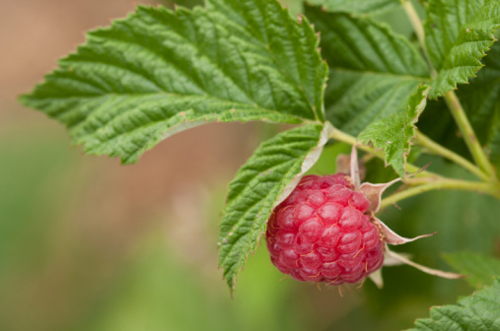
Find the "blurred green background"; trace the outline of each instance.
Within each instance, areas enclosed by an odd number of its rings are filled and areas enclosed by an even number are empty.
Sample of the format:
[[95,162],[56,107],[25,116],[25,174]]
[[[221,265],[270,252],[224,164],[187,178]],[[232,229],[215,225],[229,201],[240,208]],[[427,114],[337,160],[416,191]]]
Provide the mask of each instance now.
[[[56,60],[84,41],[84,30],[108,24],[111,19],[125,16],[137,4],[129,0],[26,0],[18,1],[0,0],[0,286],[0,331],[77,331],[242,330],[396,330],[410,327],[415,318],[427,316],[429,306],[454,302],[459,294],[467,294],[472,290],[462,281],[439,280],[406,266],[384,269],[386,287],[379,291],[368,280],[360,289],[356,286],[343,288],[342,295],[334,288],[320,288],[286,279],[274,269],[263,246],[250,258],[232,299],[217,267],[217,227],[228,182],[261,140],[276,132],[276,127],[252,123],[243,124],[208,125],[175,135],[146,154],[137,165],[121,166],[118,159],[82,155],[80,147],[71,147],[64,128],[41,114],[24,108],[16,102],[16,96],[27,91],[56,65]],[[417,261],[433,267],[448,268],[439,257],[440,253],[465,249],[499,255],[500,245],[499,203],[489,198],[469,193],[433,192],[400,204],[402,211],[390,207],[382,217],[394,229],[407,236],[438,231],[438,236],[408,245],[403,250],[413,253]],[[331,172],[336,154],[349,149],[345,145],[329,147],[314,171],[324,174]],[[374,182],[383,181],[393,174],[379,162],[372,162],[367,178]],[[412,34],[398,10],[381,17],[407,36]],[[468,175],[439,160],[423,159],[421,165],[432,161],[433,171],[444,171],[463,178]],[[301,10],[297,1],[285,1],[295,13]],[[199,1],[176,1],[190,7]]]

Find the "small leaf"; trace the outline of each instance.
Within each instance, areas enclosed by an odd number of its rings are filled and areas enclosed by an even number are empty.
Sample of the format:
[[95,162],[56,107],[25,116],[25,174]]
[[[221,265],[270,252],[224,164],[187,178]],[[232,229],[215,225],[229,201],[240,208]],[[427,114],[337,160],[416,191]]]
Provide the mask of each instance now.
[[496,279],[492,286],[480,291],[474,293],[470,296],[459,299],[456,305],[447,305],[439,307],[433,307],[430,312],[430,318],[418,319],[415,323],[415,328],[407,331],[416,331],[420,330],[431,331],[441,331],[445,330],[450,331],[461,331],[466,330],[483,331],[500,330],[500,282]]
[[[495,42],[482,61],[485,66],[479,71],[477,77],[469,78],[469,84],[460,85],[456,93],[476,134],[478,139],[492,162],[497,168],[498,173],[500,169],[500,42]],[[437,142],[465,157],[470,159],[470,155],[461,137],[456,135],[456,125],[443,100],[432,100],[428,103],[427,110],[419,122],[419,128]]]
[[454,268],[459,272],[467,275],[466,281],[473,287],[480,289],[487,285],[492,285],[495,276],[500,277],[500,260],[489,256],[470,252],[462,252],[460,253],[453,253],[444,255],[445,260]]
[[321,33],[321,41],[322,53],[330,68],[330,73],[328,85],[325,91],[326,117],[337,128],[352,135],[357,135],[372,122],[404,110],[412,93],[420,83],[430,82],[430,71],[425,61],[417,49],[404,37],[391,30],[389,26],[375,21],[367,17],[358,17],[343,13],[327,13],[316,7],[306,6],[305,12]]
[[309,0],[308,3],[315,5],[319,5],[329,11],[334,12],[343,12],[357,14],[366,14],[371,15],[390,9],[400,4],[399,0]]
[[[224,270],[224,277],[233,291],[238,273],[245,265],[248,254],[254,251],[260,237],[265,231],[267,221],[274,207],[288,196],[298,183],[302,174],[306,172],[318,159],[322,149],[327,140],[329,129],[328,125],[323,126],[310,124],[281,133],[261,145],[255,153],[239,171],[229,186],[227,202],[220,228],[219,245],[220,243],[219,264]],[[284,190],[288,194],[283,194]]]
[[319,55],[317,35],[305,18],[300,21],[294,18],[275,0],[209,0],[206,8],[169,10],[161,6],[156,8],[139,6],[136,11],[125,19],[114,21],[110,27],[92,31],[87,36],[87,43],[78,47],[77,52],[59,61],[59,67],[29,94],[22,96],[20,100],[27,106],[38,109],[67,126],[74,142],[85,146],[85,151],[91,154],[107,154],[121,157],[124,163],[135,163],[140,155],[171,134],[203,123],[259,120],[284,123],[299,123],[304,120],[323,121],[323,91],[328,69]]
[[410,152],[411,145],[411,141],[416,135],[416,128],[414,124],[418,121],[418,117],[425,108],[427,95],[429,91],[429,87],[424,85],[419,87],[416,93],[410,99],[406,112],[400,113],[379,121],[370,124],[358,137],[358,141],[365,143],[365,144],[371,141],[376,149],[381,149],[384,151],[385,161],[387,165],[392,165],[396,172],[402,177],[405,175],[405,167],[406,159]]
[[457,84],[467,83],[468,79],[474,76],[477,71],[482,67],[480,60],[493,43],[495,39],[493,34],[500,26],[500,2],[496,0],[491,1],[485,0],[466,0],[458,2],[454,0],[430,0],[427,10],[427,19],[424,26],[426,37],[426,46],[433,66],[437,71],[437,77],[431,85],[432,89],[429,96],[433,98],[440,96],[447,92],[456,88]]
[[483,61],[485,67],[478,73],[477,77],[470,80],[470,84],[465,85],[460,88],[457,94],[482,144],[486,146],[489,152],[489,156],[500,170],[500,43],[495,42]]

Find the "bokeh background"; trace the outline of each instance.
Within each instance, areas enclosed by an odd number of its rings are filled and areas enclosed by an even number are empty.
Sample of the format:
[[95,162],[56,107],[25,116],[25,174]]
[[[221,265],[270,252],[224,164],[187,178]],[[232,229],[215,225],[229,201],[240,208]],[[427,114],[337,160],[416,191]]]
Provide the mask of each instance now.
[[[82,155],[81,148],[71,146],[64,128],[41,113],[27,109],[17,103],[16,96],[27,91],[55,66],[58,58],[72,51],[83,41],[85,30],[108,24],[111,19],[126,16],[138,3],[155,4],[159,1],[105,0],[0,0],[0,331],[113,331],[208,330],[394,330],[411,327],[414,318],[427,316],[429,306],[454,302],[457,296],[471,291],[464,282],[440,280],[407,267],[385,269],[386,287],[381,291],[368,281],[361,287],[344,287],[342,292],[295,282],[282,276],[271,265],[264,245],[250,258],[232,300],[217,264],[218,223],[229,181],[259,143],[280,129],[274,126],[255,123],[206,125],[175,135],[144,155],[137,165],[121,166],[118,159]],[[418,261],[436,267],[448,268],[440,258],[440,253],[466,249],[499,255],[500,226],[497,221],[500,208],[492,199],[467,193],[434,192],[402,203],[403,212],[391,207],[384,215],[384,220],[404,235],[439,231],[441,236],[408,246]],[[336,152],[349,149],[345,146],[334,146],[328,149],[315,171],[321,173],[331,172]],[[411,35],[402,14],[396,11],[384,18],[403,34]],[[376,162],[368,176],[375,181],[390,178],[392,172]],[[463,177],[467,175],[435,159],[432,167]],[[301,10],[298,1],[285,1],[294,12]],[[176,1],[189,7],[200,1]]]

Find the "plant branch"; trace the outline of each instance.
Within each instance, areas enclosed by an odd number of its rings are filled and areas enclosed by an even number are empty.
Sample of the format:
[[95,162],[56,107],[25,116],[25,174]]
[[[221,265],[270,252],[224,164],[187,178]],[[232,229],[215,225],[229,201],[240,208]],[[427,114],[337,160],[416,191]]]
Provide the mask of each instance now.
[[424,146],[427,150],[433,154],[439,155],[451,161],[452,161],[466,169],[477,176],[479,178],[486,182],[490,181],[490,177],[480,169],[472,163],[466,159],[450,150],[435,142],[421,132],[417,131],[416,140],[420,145]]
[[500,185],[493,183],[489,183],[469,181],[442,178],[420,185],[416,186],[394,194],[386,198],[382,199],[380,207],[381,209],[389,206],[407,198],[426,192],[437,189],[446,189],[470,191],[487,194],[500,199]]
[[411,1],[412,0],[400,0],[402,6],[404,10],[410,21],[416,35],[419,43],[422,49],[427,63],[430,69],[431,77],[435,78],[438,75],[432,64],[425,42],[425,36],[422,22]]
[[456,94],[452,91],[451,91],[444,94],[444,99],[446,102],[456,123],[459,128],[464,140],[476,163],[490,178],[496,178],[494,168],[489,161],[481,146],[475,133]]
[[[385,160],[384,155],[381,151],[376,150],[370,146],[360,144],[356,139],[356,138],[340,130],[333,128],[333,130],[329,137],[330,138],[352,145],[356,145],[357,148],[362,150],[373,155],[378,158]],[[410,163],[406,163],[406,170],[410,172],[416,174],[413,176],[420,177],[440,177],[436,174],[428,171],[421,171],[421,168]]]
[[[486,180],[494,179],[496,182],[496,173],[494,167],[492,166],[480,145],[476,135],[470,124],[466,115],[456,95],[453,91],[451,91],[444,94],[444,98],[453,116],[474,159],[476,163],[482,171],[490,177]],[[425,38],[423,26],[419,16],[410,0],[400,0],[401,4],[407,15],[412,25],[429,66],[431,73],[431,77],[435,78],[437,74],[436,70],[433,68],[425,42]],[[461,166],[465,165],[462,161]]]

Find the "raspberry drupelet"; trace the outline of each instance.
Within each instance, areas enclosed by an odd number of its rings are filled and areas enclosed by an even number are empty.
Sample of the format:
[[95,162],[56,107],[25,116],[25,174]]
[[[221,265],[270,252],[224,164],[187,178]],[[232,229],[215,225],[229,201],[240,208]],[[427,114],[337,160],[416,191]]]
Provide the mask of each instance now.
[[339,173],[334,175],[322,176],[309,175],[304,177],[290,196],[277,207],[269,220],[266,236],[272,263],[282,272],[300,281],[325,282],[332,285],[339,285],[343,283],[357,283],[382,266],[384,260],[383,245],[378,228],[371,222],[368,214],[369,202],[361,192],[355,191],[346,174]]

